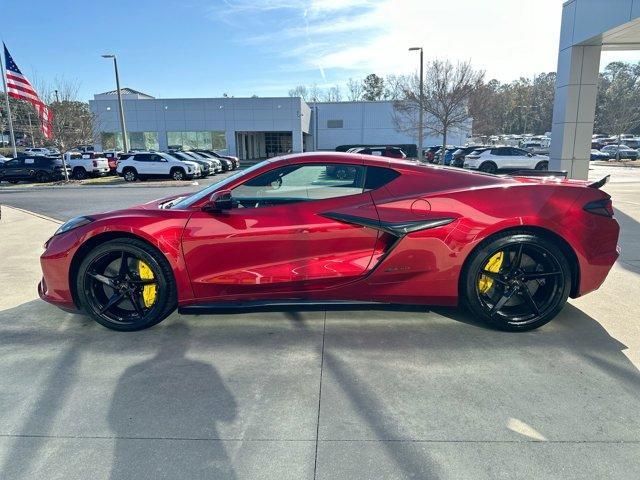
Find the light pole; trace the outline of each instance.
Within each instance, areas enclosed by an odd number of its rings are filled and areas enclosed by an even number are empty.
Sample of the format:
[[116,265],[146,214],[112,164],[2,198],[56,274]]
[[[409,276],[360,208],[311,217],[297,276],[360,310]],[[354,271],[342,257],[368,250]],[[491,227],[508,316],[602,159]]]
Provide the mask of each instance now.
[[420,51],[420,74],[419,97],[419,115],[418,148],[418,160],[419,162],[423,161],[423,94],[423,47],[411,47],[408,51]]
[[119,107],[119,115],[120,119],[121,129],[123,140],[123,148],[125,153],[129,151],[129,145],[126,130],[125,120],[121,92],[119,79],[119,75],[117,63],[117,59],[115,54],[103,54],[102,57],[105,58],[112,58],[114,63],[115,75],[117,91],[117,95]]
[[[59,132],[58,144],[60,145],[61,157],[65,181],[69,182],[69,178],[65,156],[65,147],[64,142],[62,139],[62,130],[65,126],[61,123]],[[61,104],[59,99],[58,90],[54,90],[56,99],[57,106],[61,111]],[[57,121],[60,121],[59,116]]]

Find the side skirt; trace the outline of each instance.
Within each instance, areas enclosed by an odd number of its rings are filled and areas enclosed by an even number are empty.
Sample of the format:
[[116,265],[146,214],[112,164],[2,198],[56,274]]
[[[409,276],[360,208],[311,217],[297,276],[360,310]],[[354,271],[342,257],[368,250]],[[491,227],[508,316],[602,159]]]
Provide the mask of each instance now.
[[178,307],[178,313],[182,315],[199,315],[256,312],[281,311],[311,311],[334,310],[398,310],[413,311],[426,309],[425,305],[408,305],[374,302],[342,301],[316,301],[291,299],[293,300],[279,300],[232,302],[208,303]]

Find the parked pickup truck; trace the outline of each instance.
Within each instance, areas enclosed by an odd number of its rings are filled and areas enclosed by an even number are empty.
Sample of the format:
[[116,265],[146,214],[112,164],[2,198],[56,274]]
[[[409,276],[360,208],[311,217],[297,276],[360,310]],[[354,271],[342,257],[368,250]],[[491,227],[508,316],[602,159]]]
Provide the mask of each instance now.
[[67,166],[72,170],[72,176],[76,179],[84,179],[90,176],[95,176],[106,175],[110,173],[108,159],[103,157],[93,158],[93,155],[85,153],[75,152],[65,152],[65,159]]

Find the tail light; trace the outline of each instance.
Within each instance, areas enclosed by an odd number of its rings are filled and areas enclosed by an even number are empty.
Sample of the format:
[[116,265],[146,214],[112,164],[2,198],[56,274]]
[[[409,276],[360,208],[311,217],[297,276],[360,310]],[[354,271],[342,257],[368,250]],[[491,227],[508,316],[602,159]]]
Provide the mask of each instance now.
[[98,167],[98,162],[95,160],[92,161],[94,169],[96,167]]
[[586,211],[593,214],[608,217],[610,218],[614,216],[614,212],[610,198],[606,198],[604,199],[598,200],[587,203],[583,208]]

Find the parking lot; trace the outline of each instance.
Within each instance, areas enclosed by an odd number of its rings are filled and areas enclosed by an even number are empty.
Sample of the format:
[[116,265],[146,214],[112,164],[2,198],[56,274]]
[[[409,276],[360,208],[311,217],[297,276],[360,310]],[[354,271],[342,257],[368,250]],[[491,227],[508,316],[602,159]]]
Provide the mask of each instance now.
[[79,315],[67,314],[39,300],[36,292],[43,241],[65,220],[76,215],[118,208],[168,195],[196,190],[205,185],[110,187],[1,187],[0,301],[0,478],[85,479],[89,478],[352,479],[640,478],[640,281],[640,169],[594,166],[590,177],[613,176],[608,186],[622,230],[622,255],[599,292],[570,302],[556,320],[536,331],[517,334],[489,330],[462,311],[452,308],[300,311],[190,317],[175,315],[150,330],[125,334],[110,331]]

